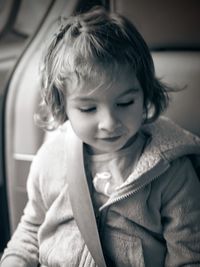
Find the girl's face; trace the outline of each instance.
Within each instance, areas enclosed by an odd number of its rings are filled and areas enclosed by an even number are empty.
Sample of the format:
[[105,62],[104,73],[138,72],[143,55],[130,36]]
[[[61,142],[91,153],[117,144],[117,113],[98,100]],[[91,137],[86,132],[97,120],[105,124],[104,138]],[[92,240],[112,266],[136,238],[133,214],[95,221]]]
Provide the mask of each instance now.
[[[137,79],[132,70],[126,68],[121,68],[121,69],[111,83],[110,82],[106,75],[94,81],[86,81],[81,83],[77,89],[76,85],[72,83],[67,94],[66,103],[66,110],[73,129],[77,136],[88,146],[90,153],[95,154],[110,152],[115,152],[129,145],[140,128],[143,120],[143,92]],[[99,84],[103,84],[100,87]]]

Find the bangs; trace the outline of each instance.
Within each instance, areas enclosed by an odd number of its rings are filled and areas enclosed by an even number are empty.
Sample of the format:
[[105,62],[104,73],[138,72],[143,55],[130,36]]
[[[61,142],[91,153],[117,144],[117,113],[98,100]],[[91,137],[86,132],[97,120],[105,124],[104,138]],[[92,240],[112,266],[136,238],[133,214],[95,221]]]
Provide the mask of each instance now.
[[128,22],[118,16],[111,14],[109,15],[102,10],[96,10],[93,14],[91,13],[67,20],[66,25],[62,27],[62,39],[59,34],[58,37],[55,41],[56,44],[53,48],[50,56],[50,60],[52,79],[53,84],[60,90],[69,82],[76,82],[77,86],[81,80],[89,81],[98,79],[100,81],[101,76],[105,75],[105,71],[110,77],[110,83],[120,67],[127,65],[133,70],[136,75],[143,67],[143,62],[142,57],[146,53],[140,53],[138,46],[140,43],[140,37],[137,33],[137,31],[133,37],[133,32],[136,31]]
[[[54,55],[54,59],[52,63],[52,74],[54,75],[53,82],[56,87],[64,92],[73,81],[78,90],[79,85],[82,81],[87,82],[95,81],[95,83],[99,85],[93,90],[95,90],[103,86],[105,87],[105,80],[106,82],[106,87],[110,87],[113,81],[117,78],[118,74],[122,68],[127,68],[131,69],[137,76],[137,71],[140,69],[138,57],[136,58],[131,48],[127,47],[128,48],[120,52],[118,46],[113,45],[112,50],[107,49],[107,47],[102,45],[95,39],[85,34],[82,34],[74,40],[73,44],[69,46],[65,41],[66,35],[65,37],[60,45],[58,52]],[[107,43],[108,47],[110,45]]]
[[[127,64],[123,63],[123,64],[116,61],[104,62],[95,62],[93,58],[84,58],[81,54],[78,55],[74,53],[69,53],[68,58],[67,56],[63,62],[62,69],[62,73],[68,74],[64,76],[63,75],[62,80],[64,80],[65,94],[68,90],[70,91],[72,83],[73,90],[76,90],[78,93],[80,89],[85,91],[88,96],[97,90],[108,90],[117,79],[120,73],[125,70],[131,70],[135,74],[133,69]],[[87,87],[87,83],[92,84],[94,86],[90,89]],[[84,87],[82,86],[83,82],[86,86]]]

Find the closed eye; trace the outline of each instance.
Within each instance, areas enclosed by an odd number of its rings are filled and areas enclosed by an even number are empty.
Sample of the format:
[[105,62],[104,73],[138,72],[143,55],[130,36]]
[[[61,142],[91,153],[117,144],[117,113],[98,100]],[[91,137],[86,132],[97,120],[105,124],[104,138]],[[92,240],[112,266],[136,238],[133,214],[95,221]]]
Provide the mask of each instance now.
[[117,103],[117,106],[122,107],[124,107],[134,104],[135,101],[133,100],[129,100],[131,101],[125,102]]
[[96,111],[96,107],[85,107],[84,108],[80,108],[78,109],[82,112],[88,113]]

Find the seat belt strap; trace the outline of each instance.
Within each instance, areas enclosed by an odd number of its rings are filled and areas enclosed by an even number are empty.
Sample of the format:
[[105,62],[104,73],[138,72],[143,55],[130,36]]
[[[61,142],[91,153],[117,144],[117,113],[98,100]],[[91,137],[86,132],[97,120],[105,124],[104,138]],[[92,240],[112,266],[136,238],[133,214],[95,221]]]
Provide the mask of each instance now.
[[106,267],[105,259],[104,258],[99,235],[93,207],[86,176],[85,172],[83,152],[83,144],[81,140],[77,137],[70,125],[70,126],[67,130],[67,170],[69,189],[69,194],[74,217],[79,229],[86,244],[96,264],[100,267]]

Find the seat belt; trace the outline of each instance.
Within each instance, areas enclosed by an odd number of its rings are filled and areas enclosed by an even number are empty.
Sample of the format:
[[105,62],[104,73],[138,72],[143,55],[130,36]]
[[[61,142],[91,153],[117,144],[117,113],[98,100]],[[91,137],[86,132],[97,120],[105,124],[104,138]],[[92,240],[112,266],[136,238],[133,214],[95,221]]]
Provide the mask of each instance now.
[[67,129],[67,148],[67,170],[69,189],[69,194],[74,217],[79,229],[86,244],[96,264],[100,267],[106,267],[105,259],[104,258],[99,235],[95,216],[91,198],[89,190],[84,166],[83,147],[83,143],[76,135],[70,125]]

